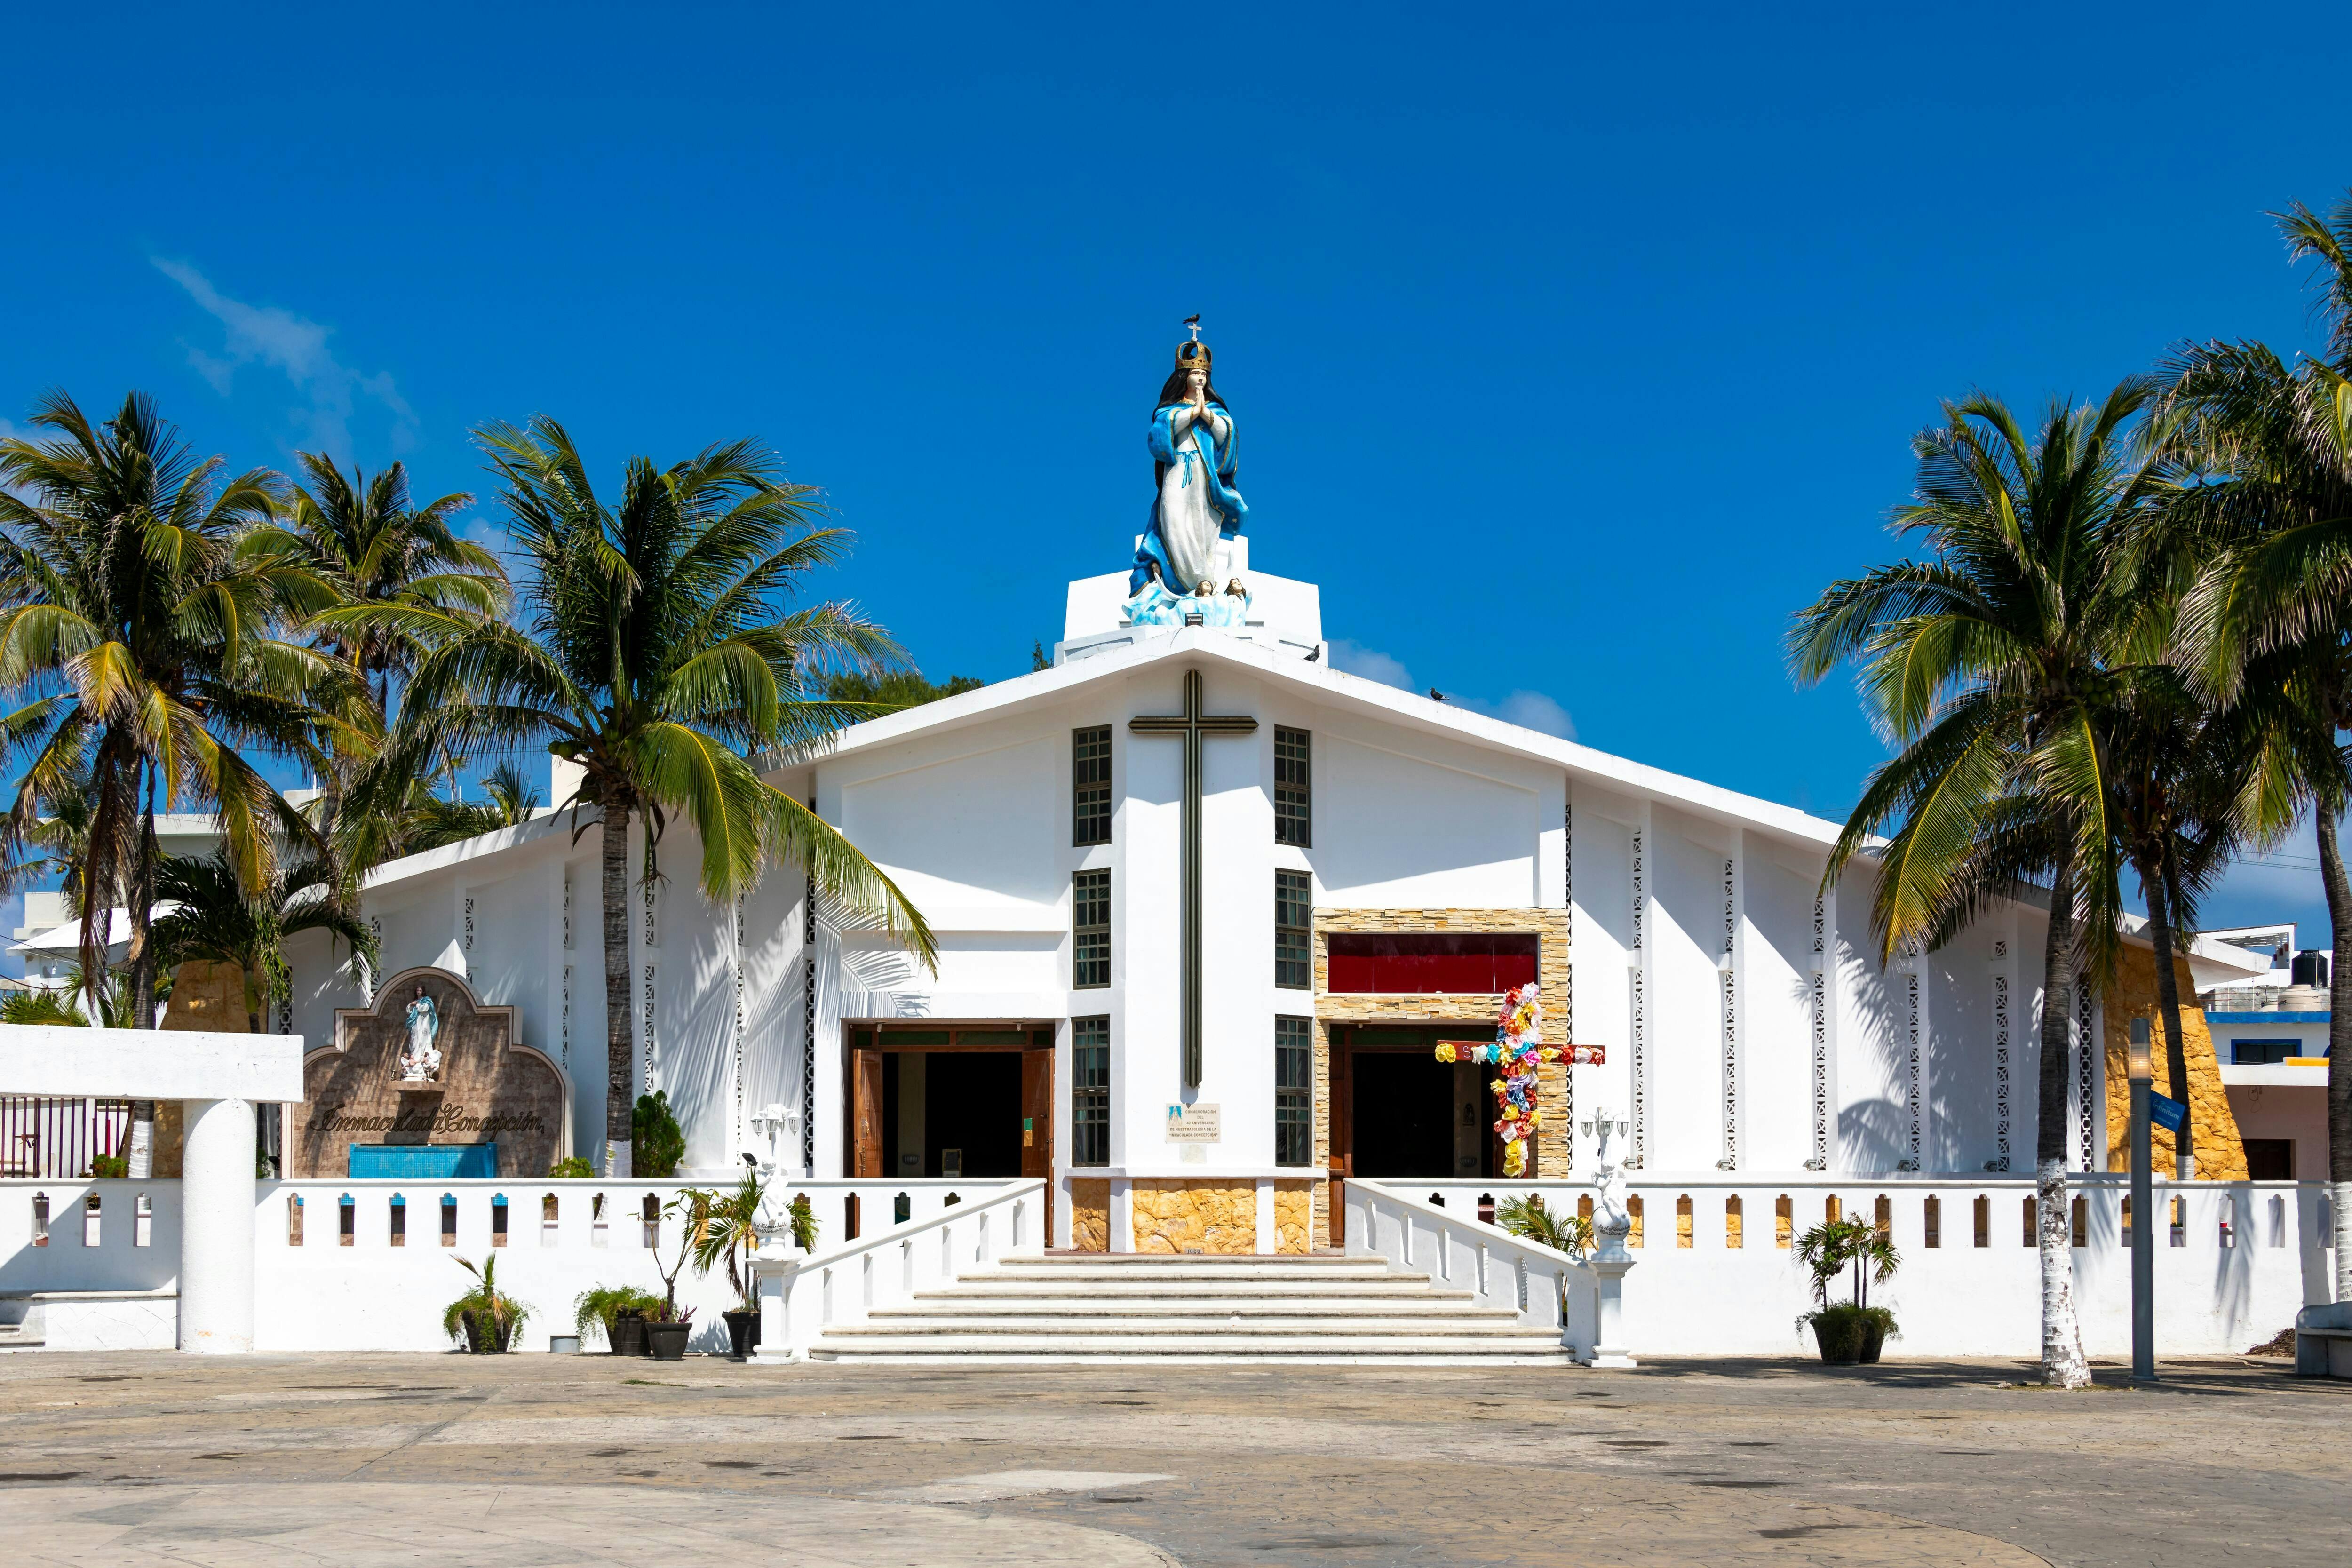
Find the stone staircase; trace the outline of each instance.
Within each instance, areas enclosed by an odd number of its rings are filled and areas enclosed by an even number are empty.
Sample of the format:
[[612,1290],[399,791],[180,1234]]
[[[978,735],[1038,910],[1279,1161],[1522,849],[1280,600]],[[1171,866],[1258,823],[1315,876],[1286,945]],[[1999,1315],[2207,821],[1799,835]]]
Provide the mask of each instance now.
[[874,1311],[866,1321],[828,1327],[811,1348],[811,1359],[839,1362],[1034,1363],[1093,1362],[1545,1365],[1569,1363],[1557,1331],[1521,1327],[1509,1310],[1477,1305],[1469,1292],[1436,1289],[1428,1275],[1399,1271],[1376,1256],[1226,1257],[1083,1254],[1013,1261],[916,1296],[910,1306]]

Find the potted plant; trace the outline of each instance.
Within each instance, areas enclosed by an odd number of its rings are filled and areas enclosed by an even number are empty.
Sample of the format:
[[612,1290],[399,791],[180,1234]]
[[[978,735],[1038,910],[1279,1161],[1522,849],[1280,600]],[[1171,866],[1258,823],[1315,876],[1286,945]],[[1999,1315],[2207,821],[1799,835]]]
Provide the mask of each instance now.
[[645,1331],[646,1317],[663,1315],[664,1298],[637,1287],[624,1285],[594,1288],[579,1295],[575,1302],[575,1327],[584,1340],[593,1326],[603,1331],[612,1354],[642,1356],[647,1353]]
[[694,1308],[690,1306],[681,1309],[672,1309],[670,1316],[662,1321],[646,1321],[644,1325],[648,1354],[654,1360],[675,1361],[682,1359],[691,1331]]
[[478,1266],[460,1256],[452,1259],[475,1278],[477,1285],[447,1306],[443,1318],[444,1333],[454,1342],[462,1337],[470,1353],[501,1353],[510,1349],[515,1332],[532,1313],[530,1306],[500,1292],[495,1285],[495,1254]]
[[[1811,1326],[1822,1360],[1828,1364],[1876,1363],[1885,1338],[1900,1331],[1890,1310],[1868,1304],[1869,1285],[1885,1283],[1899,1266],[1900,1258],[1889,1237],[1859,1218],[1823,1221],[1797,1238],[1796,1259],[1809,1270],[1817,1308],[1798,1318],[1799,1330]],[[1852,1300],[1833,1303],[1828,1299],[1831,1283],[1851,1269]]]
[[[692,1258],[698,1272],[707,1273],[722,1259],[739,1305],[725,1312],[732,1360],[747,1360],[759,1344],[760,1316],[754,1300],[749,1260],[758,1243],[764,1184],[756,1171],[747,1171],[734,1189],[726,1193],[698,1189],[696,1213],[700,1223]],[[800,1194],[786,1207],[793,1240],[803,1250],[814,1250],[818,1224],[806,1194]]]
[[665,1179],[673,1176],[686,1149],[686,1139],[663,1089],[641,1096],[633,1111],[632,1173],[638,1180]]

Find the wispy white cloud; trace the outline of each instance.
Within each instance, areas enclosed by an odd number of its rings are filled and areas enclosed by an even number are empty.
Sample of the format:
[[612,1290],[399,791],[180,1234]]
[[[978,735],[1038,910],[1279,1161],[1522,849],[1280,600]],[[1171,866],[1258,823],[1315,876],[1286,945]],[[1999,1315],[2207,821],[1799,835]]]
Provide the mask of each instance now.
[[[1562,705],[1547,694],[1521,688],[1510,692],[1498,703],[1450,691],[1444,700],[1465,710],[1541,732],[1573,741],[1576,733],[1571,718]],[[1388,653],[1343,638],[1329,643],[1331,666],[1339,670],[1423,695],[1431,689],[1416,681],[1408,667]]]
[[1570,714],[1557,700],[1541,692],[1521,689],[1509,693],[1496,708],[1494,715],[1507,722],[1564,739],[1574,740],[1576,731]]
[[229,395],[237,369],[257,362],[282,373],[306,402],[289,412],[298,426],[297,445],[348,460],[352,455],[351,423],[361,399],[375,405],[390,418],[389,445],[395,453],[413,446],[417,421],[387,372],[365,373],[342,363],[329,348],[331,328],[276,306],[252,306],[222,294],[204,273],[185,262],[157,257],[150,260],[226,330],[219,353],[188,343],[188,362],[222,396]]
[[1385,653],[1341,637],[1329,642],[1329,656],[1333,668],[1406,690],[1420,690],[1408,669],[1402,662]]

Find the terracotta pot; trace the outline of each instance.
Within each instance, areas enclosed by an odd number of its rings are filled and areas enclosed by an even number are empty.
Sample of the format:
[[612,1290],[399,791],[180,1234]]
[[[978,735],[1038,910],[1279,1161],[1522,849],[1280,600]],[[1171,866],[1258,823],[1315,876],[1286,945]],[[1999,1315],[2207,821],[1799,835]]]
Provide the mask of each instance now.
[[723,1313],[729,1331],[731,1358],[738,1361],[746,1361],[761,1343],[761,1314],[757,1309],[733,1309]]
[[625,1310],[615,1315],[609,1336],[611,1354],[641,1357],[648,1354],[643,1314],[631,1310]]
[[691,1330],[690,1321],[673,1322],[646,1321],[644,1326],[651,1358],[662,1361],[677,1361],[682,1359]]

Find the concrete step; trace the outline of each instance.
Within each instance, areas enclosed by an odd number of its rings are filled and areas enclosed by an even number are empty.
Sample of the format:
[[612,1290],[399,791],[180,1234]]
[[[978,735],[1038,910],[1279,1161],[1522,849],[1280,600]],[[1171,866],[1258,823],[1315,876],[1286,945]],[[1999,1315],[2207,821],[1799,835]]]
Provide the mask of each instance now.
[[1555,1336],[1540,1333],[1505,1337],[1430,1335],[1385,1337],[1325,1333],[1286,1336],[1213,1336],[1185,1334],[1082,1336],[1042,1334],[896,1336],[828,1332],[811,1351],[814,1360],[841,1360],[885,1355],[929,1360],[981,1356],[1095,1358],[1108,1357],[1160,1358],[1192,1356],[1213,1358],[1323,1356],[1354,1358],[1434,1357],[1451,1360],[1507,1355],[1531,1364],[1568,1362]]
[[992,1271],[992,1278],[1142,1282],[1171,1280],[1243,1279],[1320,1283],[1367,1280],[1428,1282],[1426,1273],[1391,1270],[1377,1260],[1349,1259],[1343,1263],[1320,1264],[1286,1258],[1212,1259],[1184,1258],[1137,1263],[1106,1263],[1097,1258],[1078,1262],[1022,1260],[1003,1263]]
[[1076,1280],[975,1277],[933,1290],[918,1292],[918,1298],[1030,1300],[1271,1299],[1289,1296],[1470,1300],[1468,1291],[1433,1289],[1422,1283],[1369,1279],[1319,1285],[1296,1280],[1257,1280],[1249,1279],[1146,1280],[1142,1279]]
[[1329,1316],[1214,1321],[1150,1318],[1098,1320],[1075,1316],[995,1319],[959,1316],[877,1318],[839,1329],[844,1335],[859,1338],[918,1335],[992,1335],[1133,1338],[1146,1335],[1209,1338],[1223,1342],[1265,1337],[1290,1338],[1299,1336],[1368,1338],[1415,1337],[1473,1338],[1517,1337],[1558,1338],[1548,1331],[1523,1329],[1510,1314],[1491,1317],[1396,1320],[1338,1318]]
[[1017,1318],[1046,1315],[1098,1318],[1162,1317],[1207,1319],[1319,1316],[1411,1319],[1492,1315],[1509,1319],[1513,1314],[1502,1309],[1476,1307],[1466,1294],[1415,1296],[1276,1297],[1013,1297],[966,1296],[945,1291],[925,1293],[917,1305],[877,1310],[875,1319],[946,1315]]

